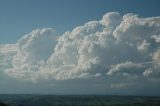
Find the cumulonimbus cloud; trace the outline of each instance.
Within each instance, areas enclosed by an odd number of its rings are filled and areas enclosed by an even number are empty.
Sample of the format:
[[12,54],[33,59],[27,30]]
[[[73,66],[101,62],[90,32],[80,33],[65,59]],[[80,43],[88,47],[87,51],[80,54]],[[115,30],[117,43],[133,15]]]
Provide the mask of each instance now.
[[[64,34],[60,36],[56,33],[54,29],[50,28],[37,29],[28,34],[24,36],[14,44],[6,44],[0,46],[0,70],[4,75],[8,75],[16,78],[29,80],[48,79],[62,80],[82,78],[108,77],[117,76],[131,76],[144,77],[144,79],[159,79],[160,73],[160,35],[160,17],[146,17],[148,18],[139,17],[138,15],[129,13],[122,16],[117,12],[111,12],[106,14],[105,14],[101,20],[91,21],[81,26],[79,26],[70,31],[65,32]],[[147,62],[147,64],[142,64]]]

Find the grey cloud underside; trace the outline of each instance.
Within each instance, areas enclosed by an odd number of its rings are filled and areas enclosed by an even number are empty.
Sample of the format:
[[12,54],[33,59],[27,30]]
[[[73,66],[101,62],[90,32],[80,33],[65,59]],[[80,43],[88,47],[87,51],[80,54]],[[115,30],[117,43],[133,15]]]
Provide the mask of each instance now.
[[[102,77],[108,79],[115,78],[123,79],[123,81],[128,80],[133,82],[141,79],[146,82],[147,81],[158,81],[159,83],[160,77],[160,17],[154,17],[142,18],[135,14],[128,13],[123,16],[116,12],[112,12],[104,15],[102,19],[97,21],[91,21],[87,23],[82,26],[79,26],[70,31],[65,32],[64,34],[60,36],[56,33],[54,29],[50,28],[38,29],[34,30],[30,33],[24,36],[14,44],[8,44],[0,46],[0,67],[1,75],[11,76],[15,78],[36,81],[40,79],[56,80],[81,79],[99,78]],[[127,86],[127,84],[122,83],[124,84],[114,85],[111,87],[116,87]]]

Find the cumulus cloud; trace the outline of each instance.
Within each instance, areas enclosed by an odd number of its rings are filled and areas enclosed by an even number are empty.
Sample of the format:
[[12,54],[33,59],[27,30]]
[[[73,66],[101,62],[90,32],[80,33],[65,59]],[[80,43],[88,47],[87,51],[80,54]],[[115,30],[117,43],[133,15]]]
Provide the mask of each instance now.
[[143,41],[143,42],[138,45],[137,49],[141,52],[147,52],[149,48],[150,44],[151,43],[146,42],[146,40]]
[[137,64],[130,61],[126,61],[128,62],[118,64],[116,65],[112,65],[110,69],[107,73],[107,75],[112,75],[116,73],[122,73],[123,75],[127,75],[131,73],[133,74],[136,73],[136,74],[140,72],[139,68],[140,69],[143,68],[143,64]]
[[8,44],[4,45],[0,45],[0,71],[1,75],[0,73],[1,79],[3,77],[5,72],[7,69],[12,67],[12,61],[15,54],[16,56],[17,50],[17,45],[15,44]]
[[[157,78],[159,77],[159,72],[160,65],[158,65],[160,58],[159,46],[160,30],[160,17],[154,17],[142,18],[135,14],[130,13],[122,16],[117,12],[112,12],[104,15],[102,19],[95,21],[91,21],[81,26],[79,26],[70,31],[65,32],[64,34],[60,36],[56,33],[54,29],[50,28],[38,29],[34,30],[30,33],[24,36],[14,44],[2,45],[0,47],[0,71],[12,77],[23,79],[36,81],[39,79],[53,79],[57,80],[80,79],[86,78],[85,79],[101,77],[105,78],[117,76],[125,77],[126,75],[135,76],[146,79],[150,76]],[[154,77],[156,74],[158,77]],[[123,86],[124,84],[118,86]]]

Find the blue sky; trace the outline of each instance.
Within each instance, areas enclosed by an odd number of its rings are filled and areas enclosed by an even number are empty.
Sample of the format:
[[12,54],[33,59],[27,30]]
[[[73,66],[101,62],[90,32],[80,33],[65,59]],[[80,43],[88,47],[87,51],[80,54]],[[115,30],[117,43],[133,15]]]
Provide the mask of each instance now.
[[42,28],[49,27],[54,28],[58,32],[61,34],[68,30],[72,30],[73,28],[77,26],[82,25],[86,22],[93,20],[101,19],[102,15],[103,15],[108,12],[116,11],[122,13],[120,14],[130,13],[128,12],[139,14],[142,16],[155,16],[160,15],[160,6],[159,8],[160,1],[158,0],[123,0],[119,1],[115,0],[66,0],[63,1],[61,0],[0,0],[0,44],[5,43],[14,43],[19,39],[25,34],[30,32],[32,30],[38,28]]
[[0,0],[0,93],[13,93],[46,94],[103,94],[126,95],[156,95],[160,96],[160,63],[160,10],[160,0]]

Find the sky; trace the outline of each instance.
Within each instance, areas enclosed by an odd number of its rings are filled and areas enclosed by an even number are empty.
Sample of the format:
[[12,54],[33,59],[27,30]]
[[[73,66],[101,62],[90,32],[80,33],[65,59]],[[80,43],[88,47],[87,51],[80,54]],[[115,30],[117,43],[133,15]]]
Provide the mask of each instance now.
[[0,94],[8,93],[11,94],[86,94],[98,94],[121,95],[152,95],[160,96],[160,46],[160,13],[159,0],[122,0],[120,1],[114,0],[39,0],[0,0],[0,79]]
[[114,11],[122,13],[120,14],[130,13],[134,13],[138,14],[142,16],[155,16],[160,15],[159,6],[159,0],[153,0],[155,1],[149,0],[133,0],[135,1],[127,0],[118,1],[116,0],[100,0],[102,1],[94,0],[71,0],[67,1],[57,0],[13,0],[0,0],[0,30],[1,28],[0,35],[0,44],[5,43],[14,43],[19,39],[25,34],[28,33],[34,29],[39,28],[41,28],[50,27],[55,29],[61,34],[68,30],[72,30],[73,28],[77,26],[82,25],[87,22],[93,20],[101,19],[102,15],[103,15],[108,12],[112,12]]

